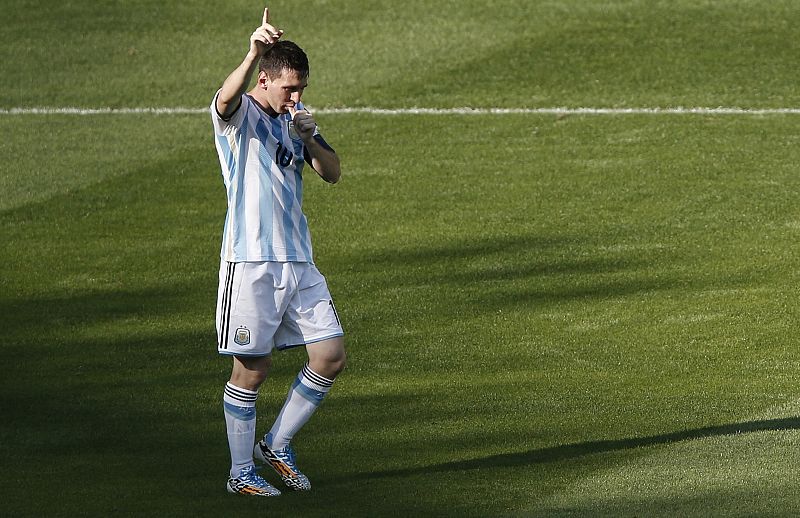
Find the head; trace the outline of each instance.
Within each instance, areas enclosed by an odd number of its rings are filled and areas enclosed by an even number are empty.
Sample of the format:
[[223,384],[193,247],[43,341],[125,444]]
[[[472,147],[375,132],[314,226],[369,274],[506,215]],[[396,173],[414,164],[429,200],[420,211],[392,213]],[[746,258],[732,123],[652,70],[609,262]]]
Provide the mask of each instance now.
[[257,88],[260,92],[260,100],[266,109],[279,113],[287,113],[292,106],[299,102],[303,92],[308,84],[309,68],[308,59],[305,53],[299,46],[292,42],[283,40],[275,43],[261,58],[259,64],[258,84]]

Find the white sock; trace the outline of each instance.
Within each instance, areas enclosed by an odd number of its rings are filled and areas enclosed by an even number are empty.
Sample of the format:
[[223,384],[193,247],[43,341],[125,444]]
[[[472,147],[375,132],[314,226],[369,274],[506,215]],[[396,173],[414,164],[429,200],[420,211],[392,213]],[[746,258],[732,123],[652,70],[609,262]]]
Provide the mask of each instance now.
[[253,450],[255,441],[256,419],[256,403],[258,392],[237,387],[228,382],[225,387],[223,401],[228,440],[231,456],[231,477],[236,477],[242,468],[253,465]]
[[311,370],[307,363],[298,375],[292,386],[282,409],[269,433],[265,438],[269,446],[273,449],[281,449],[288,445],[295,434],[308,420],[316,410],[333,384],[333,380],[324,377]]

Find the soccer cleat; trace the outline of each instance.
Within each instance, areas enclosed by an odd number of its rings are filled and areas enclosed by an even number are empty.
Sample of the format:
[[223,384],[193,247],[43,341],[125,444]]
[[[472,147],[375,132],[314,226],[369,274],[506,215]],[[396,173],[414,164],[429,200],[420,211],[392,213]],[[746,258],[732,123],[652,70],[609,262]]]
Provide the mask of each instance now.
[[281,450],[272,450],[263,439],[255,445],[254,452],[254,456],[266,464],[270,465],[281,478],[286,486],[296,491],[305,491],[311,489],[311,485],[307,477],[298,470],[295,461],[295,453],[289,444]]
[[274,496],[278,496],[282,493],[276,488],[267,482],[255,472],[258,469],[254,466],[243,467],[236,478],[232,477],[228,479],[227,486],[227,491],[231,493],[235,493],[247,495],[267,497]]

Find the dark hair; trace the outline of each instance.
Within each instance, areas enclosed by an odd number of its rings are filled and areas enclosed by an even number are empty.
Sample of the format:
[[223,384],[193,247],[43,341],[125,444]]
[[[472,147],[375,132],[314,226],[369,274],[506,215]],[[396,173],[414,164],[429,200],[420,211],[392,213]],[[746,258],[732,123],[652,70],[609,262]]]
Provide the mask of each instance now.
[[269,79],[273,80],[280,76],[284,70],[289,70],[295,72],[299,77],[304,78],[309,75],[309,65],[307,55],[298,45],[291,41],[285,40],[280,40],[272,45],[261,58],[259,62],[259,70],[265,73]]

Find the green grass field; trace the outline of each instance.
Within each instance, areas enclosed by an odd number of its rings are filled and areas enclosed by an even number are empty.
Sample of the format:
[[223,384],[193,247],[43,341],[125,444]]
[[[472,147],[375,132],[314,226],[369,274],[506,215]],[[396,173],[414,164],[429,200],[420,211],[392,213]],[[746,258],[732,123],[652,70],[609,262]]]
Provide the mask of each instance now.
[[[262,7],[251,2],[23,1],[0,3],[8,19],[0,29],[0,155],[0,345],[6,359],[0,380],[0,513],[4,516],[790,516],[800,514],[800,424],[796,329],[800,280],[799,115],[700,115],[388,114],[320,112],[319,125],[343,159],[343,181],[332,187],[307,174],[305,201],[318,265],[328,279],[346,330],[350,364],[319,411],[295,439],[300,466],[313,482],[314,491],[267,500],[228,495],[224,488],[229,461],[220,396],[231,365],[216,354],[214,325],[219,243],[226,202],[207,114],[11,114],[16,108],[205,107],[222,80],[242,59]],[[672,1],[310,1],[301,5],[271,4],[272,20],[307,49],[313,64],[306,101],[317,108],[800,107],[795,68],[800,11],[792,0]],[[305,355],[297,350],[279,354],[259,401],[259,434],[271,423]]]

